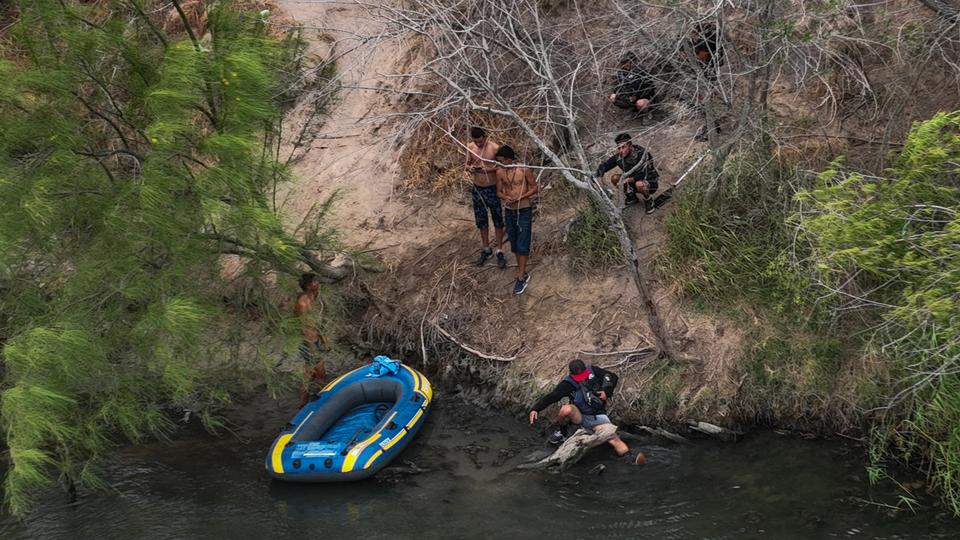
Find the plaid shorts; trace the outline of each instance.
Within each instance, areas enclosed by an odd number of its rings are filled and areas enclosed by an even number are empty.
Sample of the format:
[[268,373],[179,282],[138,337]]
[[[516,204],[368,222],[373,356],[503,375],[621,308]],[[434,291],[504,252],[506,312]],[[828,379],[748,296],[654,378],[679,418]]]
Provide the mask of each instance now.
[[504,224],[501,203],[496,193],[496,185],[482,187],[474,185],[472,189],[472,201],[476,224],[477,228],[482,229],[488,228],[489,224],[487,214],[489,210],[495,228],[503,228]]

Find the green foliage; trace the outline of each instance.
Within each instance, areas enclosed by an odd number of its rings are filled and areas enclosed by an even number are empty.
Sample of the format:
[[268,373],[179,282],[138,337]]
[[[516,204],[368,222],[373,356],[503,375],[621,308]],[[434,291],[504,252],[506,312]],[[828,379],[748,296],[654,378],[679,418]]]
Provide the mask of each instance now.
[[785,219],[791,209],[791,199],[800,182],[796,172],[773,161],[758,149],[755,153],[731,157],[713,184],[703,177],[688,187],[667,219],[667,242],[666,257],[661,263],[661,271],[683,285],[685,293],[713,306],[729,305],[731,301],[744,297],[784,317],[799,318],[805,314],[804,291],[809,283],[797,269],[796,259],[803,246],[795,244],[791,228]]
[[819,413],[826,397],[832,394],[837,383],[841,362],[841,341],[827,336],[771,335],[756,340],[745,354],[741,364],[743,379],[741,390],[744,397],[740,406],[746,414],[762,419],[811,416]]
[[619,241],[613,232],[608,219],[604,213],[596,208],[592,202],[588,202],[586,206],[579,210],[570,227],[566,237],[567,246],[571,255],[571,263],[574,269],[585,272],[592,268],[622,265],[622,251]]
[[296,69],[298,39],[277,40],[266,33],[263,24],[234,10],[231,2],[217,2],[208,13],[209,35],[194,42],[184,36],[164,34],[128,1],[81,3],[34,0],[21,3],[6,61],[0,62],[0,114],[5,120],[0,139],[0,323],[5,374],[0,401],[4,431],[11,462],[4,491],[13,512],[25,511],[31,489],[46,483],[54,471],[75,482],[96,486],[94,467],[117,434],[130,441],[169,434],[172,414],[195,412],[209,429],[220,425],[212,410],[245,384],[263,382],[275,368],[254,349],[244,354],[254,360],[239,363],[239,346],[230,350],[225,342],[243,337],[235,320],[222,325],[223,305],[218,288],[223,254],[239,256],[249,280],[259,282],[265,273],[298,274],[304,262],[315,267],[340,249],[335,235],[322,225],[329,204],[318,206],[300,229],[288,233],[271,201],[277,184],[290,176],[274,151],[282,114],[281,81]]
[[840,159],[806,188],[790,171],[757,156],[732,159],[713,184],[702,186],[714,199],[687,194],[669,218],[666,272],[676,276],[689,292],[714,307],[746,300],[759,312],[770,315],[778,328],[757,339],[743,360],[743,392],[759,414],[800,418],[835,393],[845,357],[854,355],[857,344],[864,359],[881,359],[882,369],[857,384],[855,401],[873,406],[871,448],[873,477],[890,456],[921,463],[953,509],[960,514],[960,288],[960,121],[960,111],[940,114],[914,127],[894,167],[881,177],[846,171]]
[[816,188],[797,195],[802,212],[796,218],[812,246],[813,264],[818,279],[848,302],[849,298],[879,313],[881,323],[874,328],[872,341],[884,357],[893,363],[896,379],[889,390],[891,398],[884,403],[885,414],[875,428],[873,457],[879,462],[888,448],[904,459],[920,459],[930,466],[932,483],[942,489],[948,502],[960,514],[960,379],[957,374],[960,355],[960,227],[960,112],[942,113],[914,127],[895,166],[885,178],[846,173],[838,163],[821,175]]
[[631,403],[631,408],[643,417],[648,418],[650,422],[658,423],[675,417],[683,384],[683,365],[669,360],[661,360],[648,367],[650,374],[642,374],[641,382],[638,386],[639,393]]

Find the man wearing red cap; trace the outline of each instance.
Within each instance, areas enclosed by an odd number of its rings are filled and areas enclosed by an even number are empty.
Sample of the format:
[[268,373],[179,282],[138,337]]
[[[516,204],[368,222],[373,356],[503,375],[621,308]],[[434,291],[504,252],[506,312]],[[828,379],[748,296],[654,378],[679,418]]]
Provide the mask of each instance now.
[[[554,390],[536,402],[531,408],[528,419],[532,425],[538,418],[538,413],[564,397],[568,398],[569,402],[561,407],[558,415],[561,426],[549,440],[554,444],[561,444],[566,437],[565,429],[567,422],[588,429],[611,422],[606,413],[606,405],[618,381],[618,376],[601,368],[587,365],[577,358],[569,363],[569,375],[556,385]],[[620,457],[630,452],[627,445],[617,436],[608,441]]]

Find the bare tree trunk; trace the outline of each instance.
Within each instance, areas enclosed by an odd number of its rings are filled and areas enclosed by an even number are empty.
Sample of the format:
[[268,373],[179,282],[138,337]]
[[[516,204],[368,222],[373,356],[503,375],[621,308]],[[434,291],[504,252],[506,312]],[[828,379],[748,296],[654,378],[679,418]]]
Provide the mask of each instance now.
[[631,238],[618,208],[610,198],[601,195],[595,190],[586,190],[592,200],[607,217],[620,245],[625,263],[637,289],[643,306],[646,312],[648,323],[653,334],[653,344],[658,350],[661,356],[671,357],[672,353],[669,338],[666,334],[654,300],[640,272],[639,260]]

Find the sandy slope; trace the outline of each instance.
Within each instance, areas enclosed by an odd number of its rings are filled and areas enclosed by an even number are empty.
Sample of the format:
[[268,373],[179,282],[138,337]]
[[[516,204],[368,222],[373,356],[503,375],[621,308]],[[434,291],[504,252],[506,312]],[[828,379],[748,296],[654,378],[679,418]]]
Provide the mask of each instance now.
[[[287,13],[305,27],[311,53],[320,58],[337,57],[337,80],[342,88],[337,101],[322,127],[313,133],[310,148],[302,154],[296,169],[301,181],[288,192],[285,208],[291,216],[301,216],[315,202],[339,190],[342,197],[334,220],[353,244],[363,243],[374,236],[363,232],[371,220],[388,219],[402,209],[403,205],[395,202],[394,190],[401,139],[385,117],[392,112],[390,93],[381,89],[390,87],[389,76],[404,61],[405,51],[399,42],[388,40],[376,40],[375,47],[368,39],[379,35],[383,30],[360,8],[351,2],[289,0],[280,3]],[[299,110],[291,115],[292,121],[286,129],[290,137],[299,132],[306,115],[302,103]]]
[[[519,298],[509,293],[515,270],[473,266],[479,242],[467,196],[458,194],[397,193],[402,181],[397,161],[406,139],[402,124],[390,118],[400,101],[390,90],[397,80],[390,75],[406,71],[417,56],[408,43],[363,39],[383,32],[355,3],[347,2],[285,0],[282,8],[307,27],[314,52],[324,57],[340,55],[338,66],[343,88],[340,99],[317,134],[311,148],[295,167],[301,181],[287,193],[287,208],[292,217],[300,216],[314,203],[339,188],[344,196],[336,209],[335,222],[352,245],[377,252],[391,270],[367,279],[368,288],[409,325],[435,337],[434,322],[462,343],[492,355],[516,358],[510,366],[546,385],[562,374],[568,360],[585,352],[601,353],[642,348],[649,332],[636,299],[637,295],[623,269],[606,269],[589,276],[572,275],[561,239],[573,211],[544,199],[543,211],[535,225],[530,288]],[[736,392],[733,359],[738,356],[742,332],[724,322],[684,314],[672,288],[654,281],[654,297],[682,356],[683,385],[681,402],[708,384],[719,393]],[[598,135],[593,149],[598,156],[616,131],[633,131],[658,159],[663,178],[668,182],[680,175],[680,167],[703,149],[691,139],[699,125],[693,121],[665,122],[645,129],[625,121]],[[653,276],[653,264],[663,238],[662,223],[669,206],[651,217],[632,209],[628,221],[641,254],[646,275]],[[623,396],[628,402],[651,377],[655,367],[649,362],[629,362],[618,367],[623,377]],[[616,365],[625,355],[585,357],[599,365]],[[385,314],[370,311],[367,322]],[[289,131],[297,130],[297,114]]]

